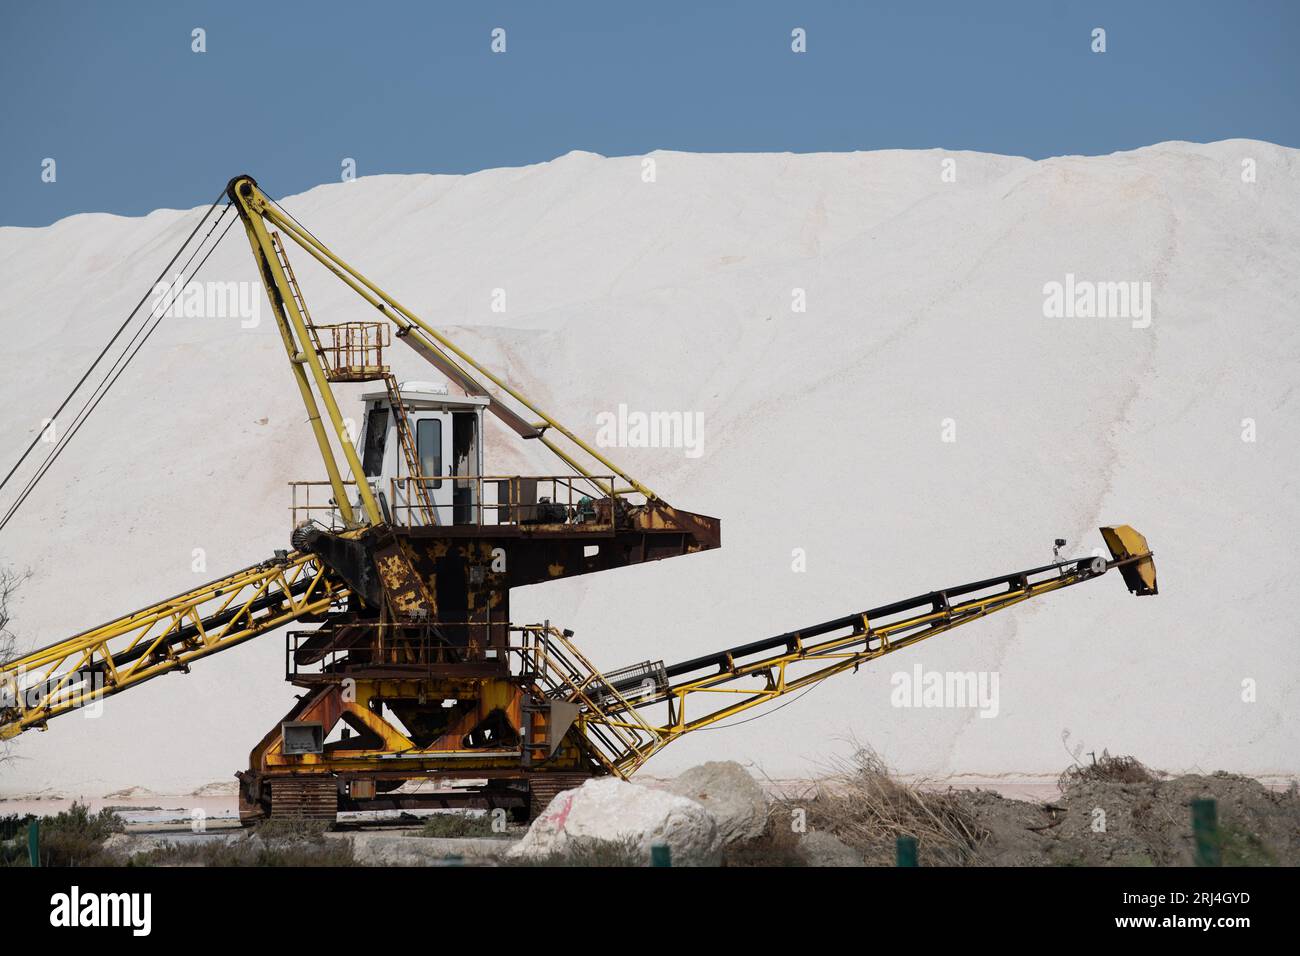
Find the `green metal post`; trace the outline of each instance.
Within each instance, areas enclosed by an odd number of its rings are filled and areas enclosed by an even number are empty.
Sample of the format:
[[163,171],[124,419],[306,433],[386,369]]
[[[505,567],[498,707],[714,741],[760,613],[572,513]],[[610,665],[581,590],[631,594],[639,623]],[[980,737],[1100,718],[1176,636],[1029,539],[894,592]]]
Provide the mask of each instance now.
[[671,848],[666,844],[654,844],[651,848],[651,867],[671,867]]
[[918,867],[918,842],[916,836],[900,835],[896,841],[896,865],[900,867]]
[[1216,867],[1221,865],[1221,852],[1217,821],[1217,808],[1215,799],[1197,799],[1192,801],[1192,822],[1196,852],[1196,865],[1201,866],[1209,866]]
[[29,860],[32,867],[40,867],[39,840],[39,820],[33,820],[29,823],[28,830],[28,842]]

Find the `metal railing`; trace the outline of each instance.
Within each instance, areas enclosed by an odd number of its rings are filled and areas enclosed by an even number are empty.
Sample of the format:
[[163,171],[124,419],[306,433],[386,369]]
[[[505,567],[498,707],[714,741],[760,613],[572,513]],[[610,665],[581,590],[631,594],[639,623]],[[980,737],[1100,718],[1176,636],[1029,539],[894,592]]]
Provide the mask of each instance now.
[[521,673],[532,676],[548,698],[580,705],[578,726],[592,746],[592,753],[609,772],[625,778],[666,742],[665,734],[644,718],[634,706],[634,701],[644,693],[653,693],[653,684],[642,682],[629,689],[620,689],[620,683],[602,674],[572,642],[570,633],[554,628],[548,623],[510,628],[520,634],[520,641],[508,649],[519,658]]
[[343,323],[310,326],[327,367],[329,380],[337,382],[360,382],[381,378],[389,372],[389,368],[384,362],[383,350],[390,345],[390,330],[387,323],[373,322],[347,322]]
[[602,674],[571,641],[571,635],[548,624],[516,625],[500,622],[439,623],[422,627],[392,624],[352,624],[309,631],[289,631],[286,641],[286,676],[291,680],[342,678],[353,670],[397,670],[412,678],[431,676],[440,665],[499,661],[510,674],[534,685],[544,699],[579,705],[578,727],[592,745],[593,753],[609,772],[624,775],[664,744],[665,734],[642,717],[634,705],[640,697],[662,692],[667,685],[662,663],[637,665],[635,675]]
[[[329,531],[337,532],[343,529],[343,523],[333,496],[331,483],[325,480],[290,481],[292,526],[295,528],[307,521],[313,521]],[[357,483],[346,479],[343,483],[346,487],[355,488]],[[313,501],[313,492],[317,495]]]
[[506,622],[442,622],[426,624],[363,622],[303,631],[291,629],[286,636],[286,678],[290,680],[343,674],[350,669],[379,669],[409,672],[412,677],[432,674],[435,667],[452,664],[499,662],[504,668],[509,660],[507,645],[510,626]]
[[[589,530],[612,530],[613,511],[596,482],[605,481],[612,485],[612,476],[470,476],[442,475],[429,477],[404,476],[391,479],[389,501],[393,523],[404,528],[424,524],[420,503],[426,495],[432,502],[439,525],[577,525]],[[425,495],[417,494],[421,486]]]
[[[427,512],[431,506],[437,526],[478,526],[563,527],[596,533],[612,532],[616,518],[614,502],[600,490],[599,481],[613,485],[612,476],[482,476],[444,475],[429,477],[402,476],[389,479],[385,488],[382,479],[369,482],[386,521],[405,528],[427,526]],[[343,528],[329,481],[290,481],[292,525],[311,520],[334,532]],[[626,502],[625,492],[619,490],[614,497]],[[347,480],[345,486],[356,488],[356,482]]]

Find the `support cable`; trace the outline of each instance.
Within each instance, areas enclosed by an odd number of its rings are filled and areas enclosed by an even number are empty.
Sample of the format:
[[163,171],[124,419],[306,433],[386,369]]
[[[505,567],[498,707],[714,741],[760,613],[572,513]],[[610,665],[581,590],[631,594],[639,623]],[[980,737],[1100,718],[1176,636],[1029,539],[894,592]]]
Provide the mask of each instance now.
[[[213,202],[203,216],[160,273],[158,278],[132,310],[57,409],[46,421],[54,422],[88,378],[148,299],[154,288],[165,279],[168,272],[218,205],[224,195],[224,190]],[[1,491],[38,444],[45,429],[40,429],[33,440],[14,465],[0,482]]]
[[[137,330],[107,372],[105,377],[95,389],[75,417],[73,424],[42,463],[35,475],[31,478],[18,497],[0,520],[0,532],[4,529],[60,455],[85,421],[95,409],[153,333],[179,297],[181,291],[177,290],[172,299],[158,311],[157,305],[150,315],[154,323],[147,328],[143,325]],[[225,216],[229,206],[227,206],[201,241],[182,268],[182,275],[189,266]],[[227,224],[216,241],[208,249],[194,271],[196,277],[208,259],[234,223],[239,219],[234,216]],[[193,232],[168,265],[169,269],[193,237]],[[82,380],[60,407],[60,412],[84,381],[86,376]],[[102,352],[96,360],[95,365],[104,357]],[[115,340],[123,329],[119,329],[114,338]],[[105,354],[111,345],[105,347]],[[87,377],[94,366],[87,373]],[[165,269],[162,277],[166,275]],[[133,314],[139,309],[139,305]],[[161,276],[159,282],[163,281]],[[145,322],[149,322],[148,317]]]

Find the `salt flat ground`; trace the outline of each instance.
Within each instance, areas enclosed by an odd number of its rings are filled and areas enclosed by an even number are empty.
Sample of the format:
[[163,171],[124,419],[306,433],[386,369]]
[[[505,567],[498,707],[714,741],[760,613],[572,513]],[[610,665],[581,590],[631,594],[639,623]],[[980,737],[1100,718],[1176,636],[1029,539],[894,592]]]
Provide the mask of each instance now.
[[[1205,145],[1171,142],[1102,157],[1021,158],[941,150],[799,155],[654,153],[655,182],[643,181],[644,160],[573,153],[546,164],[459,176],[381,176],[319,187],[283,202],[327,244],[591,439],[602,411],[698,411],[705,426],[698,458],[679,448],[614,448],[610,453],[672,504],[723,518],[724,547],[716,552],[517,591],[513,617],[568,626],[598,666],[681,659],[937,588],[1045,562],[1058,535],[1088,554],[1103,523],[1133,523],[1157,550],[1161,595],[1135,600],[1115,575],[997,616],[825,684],[769,717],[685,737],[646,768],[665,777],[706,759],[738,759],[773,777],[812,776],[853,737],[872,744],[899,773],[1026,782],[1053,776],[1077,753],[1130,753],[1168,772],[1221,769],[1282,779],[1295,774],[1300,741],[1300,648],[1295,628],[1300,331],[1300,180],[1296,150],[1238,139]],[[287,480],[322,475],[267,309],[256,328],[237,318],[169,318],[0,539],[0,563],[31,571],[12,622],[25,646],[45,644],[268,556],[289,538]],[[181,793],[245,767],[249,749],[290,707],[281,639],[273,635],[108,701],[99,715],[71,715],[19,740],[0,784],[7,793],[105,793],[132,785]],[[199,215],[163,209],[143,218],[80,214],[43,229],[0,228],[1,448],[17,456]],[[1152,319],[1044,316],[1045,285],[1066,280],[1151,283]],[[997,711],[893,706],[893,674],[929,670],[997,674]],[[370,318],[361,302],[301,255],[293,261],[317,322]],[[256,283],[252,260],[236,228],[200,278]],[[488,446],[491,471],[559,470],[497,432]],[[433,377],[415,354],[392,352],[401,378]]]

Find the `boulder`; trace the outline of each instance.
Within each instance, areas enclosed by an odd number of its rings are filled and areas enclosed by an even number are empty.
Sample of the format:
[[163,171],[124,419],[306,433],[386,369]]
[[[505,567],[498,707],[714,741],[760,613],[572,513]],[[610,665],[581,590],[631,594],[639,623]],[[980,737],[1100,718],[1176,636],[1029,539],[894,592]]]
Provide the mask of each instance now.
[[802,835],[797,846],[798,851],[809,866],[830,867],[862,867],[866,865],[862,855],[828,832],[814,830]]
[[690,769],[667,784],[670,791],[701,804],[717,821],[721,845],[753,839],[763,835],[766,830],[770,802],[768,796],[761,786],[742,765],[733,761],[707,762]]
[[684,797],[610,777],[591,779],[578,788],[559,793],[509,854],[512,858],[543,859],[574,853],[597,844],[624,844],[632,851],[632,858],[649,864],[652,845],[663,843],[670,847],[673,865],[715,865],[721,857],[716,820],[699,804]]

